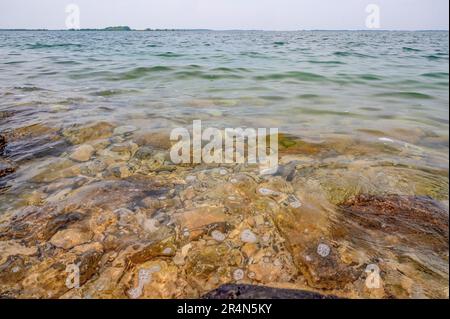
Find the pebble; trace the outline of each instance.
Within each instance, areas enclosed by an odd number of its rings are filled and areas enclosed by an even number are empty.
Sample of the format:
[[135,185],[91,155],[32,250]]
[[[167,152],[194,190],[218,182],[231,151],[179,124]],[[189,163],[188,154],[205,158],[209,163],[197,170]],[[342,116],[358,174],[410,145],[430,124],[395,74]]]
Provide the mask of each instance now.
[[242,232],[240,237],[242,242],[249,243],[256,243],[257,241],[257,237],[251,230],[247,229]]
[[227,175],[228,173],[228,171],[224,169],[222,169],[219,171],[220,175]]
[[324,258],[329,256],[329,255],[331,251],[331,247],[325,244],[319,244],[317,248],[317,252],[320,256]]
[[226,236],[221,232],[217,230],[213,230],[215,231],[212,231],[211,235],[213,239],[219,242],[221,242],[225,240]]
[[132,133],[136,131],[138,129],[134,126],[128,125],[124,126],[122,126],[115,128],[113,134],[116,135],[124,135]]
[[260,188],[259,191],[260,194],[264,196],[279,195],[279,193],[275,191],[265,188]]
[[197,179],[197,177],[192,175],[186,177],[186,182],[189,183],[195,182]]
[[244,279],[245,273],[242,269],[236,269],[233,273],[233,277],[235,281],[240,281]]
[[84,162],[89,161],[95,152],[95,148],[90,145],[82,145],[78,147],[74,150],[74,152],[70,155],[70,159],[76,161],[80,162]]

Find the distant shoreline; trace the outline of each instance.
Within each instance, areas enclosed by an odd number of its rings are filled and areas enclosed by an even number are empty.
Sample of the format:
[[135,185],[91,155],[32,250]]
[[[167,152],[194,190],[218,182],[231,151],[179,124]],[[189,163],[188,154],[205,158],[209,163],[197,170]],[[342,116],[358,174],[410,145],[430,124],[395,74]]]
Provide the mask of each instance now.
[[150,28],[142,29],[135,29],[125,26],[120,26],[116,27],[96,28],[72,29],[35,29],[13,28],[0,29],[0,31],[13,31],[52,32],[60,32],[64,31],[77,32],[246,32],[295,32],[300,32],[304,31],[311,32],[318,32],[322,31],[335,32],[339,32],[343,31],[348,32],[449,32],[449,30],[440,29],[432,30],[404,30],[374,29],[337,30],[330,29],[292,30],[272,30],[250,29],[212,29],[154,29]]

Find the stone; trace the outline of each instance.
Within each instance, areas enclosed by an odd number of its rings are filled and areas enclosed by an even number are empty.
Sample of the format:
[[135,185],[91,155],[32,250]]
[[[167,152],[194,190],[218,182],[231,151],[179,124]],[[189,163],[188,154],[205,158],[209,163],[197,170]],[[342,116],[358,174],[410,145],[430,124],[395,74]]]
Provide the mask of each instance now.
[[0,156],[3,155],[4,151],[5,147],[6,149],[7,142],[6,137],[0,134]]
[[72,228],[68,229],[62,230],[58,232],[50,239],[50,243],[58,248],[62,248],[67,250],[72,248],[89,242],[92,238],[92,233],[80,229]]
[[243,280],[245,276],[245,272],[241,269],[238,269],[234,270],[233,274],[233,278],[235,281],[239,281]]
[[211,232],[211,237],[215,240],[219,242],[220,242],[224,241],[226,237],[225,234],[224,234],[218,230],[215,230]]
[[228,299],[290,299],[294,300],[305,299],[337,299],[337,297],[332,295],[325,295],[310,291],[290,289],[280,289],[269,287],[250,285],[243,285],[227,284],[202,296],[203,299],[219,299],[223,300]]
[[257,191],[263,196],[276,196],[280,194],[279,192],[274,191],[270,189],[265,188],[261,188]]
[[317,254],[320,256],[324,258],[328,257],[331,251],[331,247],[325,244],[319,244],[317,248]]
[[72,154],[70,155],[70,159],[79,162],[86,162],[90,160],[93,155],[94,155],[95,151],[94,147],[90,146],[92,145],[82,145],[76,148]]
[[82,126],[72,127],[67,129],[63,132],[63,136],[67,138],[72,144],[76,145],[85,143],[89,141],[95,141],[93,140],[103,139],[111,137],[113,130],[114,126],[112,124],[105,122],[100,122]]
[[149,146],[155,149],[165,150],[169,150],[171,146],[170,135],[169,133],[159,132],[138,132],[140,133],[135,133],[133,138],[134,142],[141,146]]
[[155,153],[152,148],[145,146],[143,146],[139,148],[138,149],[134,155],[134,157],[140,160],[147,160],[151,159],[154,155]]
[[16,169],[14,165],[8,161],[4,160],[0,158],[0,178],[11,174],[14,173]]
[[242,242],[247,243],[256,243],[258,240],[257,236],[250,230],[249,229],[245,229],[245,230],[241,232],[240,238]]
[[114,135],[128,135],[138,130],[137,129],[135,126],[130,125],[126,125],[124,126],[120,126],[114,129],[113,134]]
[[224,213],[224,209],[221,207],[210,207],[201,207],[188,210],[182,213],[177,213],[174,217],[180,226],[183,231],[189,232],[189,237],[192,239],[197,238],[204,234],[208,231],[208,226],[226,223],[228,220],[228,216]]

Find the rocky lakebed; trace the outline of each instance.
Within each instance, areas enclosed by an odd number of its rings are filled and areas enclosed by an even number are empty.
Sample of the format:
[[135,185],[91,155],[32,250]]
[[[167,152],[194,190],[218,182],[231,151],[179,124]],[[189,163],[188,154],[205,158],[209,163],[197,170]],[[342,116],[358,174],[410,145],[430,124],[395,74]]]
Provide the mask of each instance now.
[[[449,265],[448,172],[419,169],[387,161],[385,156],[400,157],[407,151],[433,162],[432,155],[399,145],[381,141],[366,143],[348,137],[330,136],[319,143],[308,142],[294,136],[280,134],[280,168],[275,175],[260,176],[258,166],[245,164],[213,165],[173,165],[169,156],[170,143],[167,131],[140,131],[134,126],[99,121],[82,125],[56,128],[35,124],[0,132],[0,298],[228,298],[238,290],[248,297],[338,298],[448,298]],[[76,286],[71,286],[72,265],[78,266],[79,278]],[[6,121],[15,114],[2,113],[0,121]],[[368,277],[375,275],[378,285],[372,286]],[[418,139],[430,138],[418,132]]]

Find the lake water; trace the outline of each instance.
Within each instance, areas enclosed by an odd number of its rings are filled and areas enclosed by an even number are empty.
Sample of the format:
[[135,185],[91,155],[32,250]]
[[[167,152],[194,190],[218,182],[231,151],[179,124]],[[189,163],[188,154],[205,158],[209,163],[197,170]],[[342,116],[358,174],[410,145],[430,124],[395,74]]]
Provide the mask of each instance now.
[[[15,214],[37,207],[47,212],[55,205],[64,210],[72,204],[96,201],[83,193],[83,189],[99,183],[101,189],[119,186],[124,191],[144,186],[138,177],[148,176],[148,184],[160,179],[174,184],[160,186],[162,197],[186,196],[175,181],[189,174],[205,174],[199,167],[189,171],[163,168],[142,170],[134,161],[136,149],[122,144],[131,142],[138,147],[150,145],[152,149],[164,149],[166,140],[162,137],[176,127],[190,127],[193,120],[202,120],[204,126],[225,127],[278,128],[280,132],[280,163],[295,170],[296,178],[287,180],[288,185],[269,184],[299,198],[308,213],[321,211],[314,239],[303,239],[312,246],[327,237],[330,245],[340,250],[351,247],[353,263],[368,264],[380,256],[384,257],[387,287],[378,297],[448,296],[448,245],[437,249],[435,242],[424,248],[403,240],[404,234],[388,243],[378,241],[389,232],[371,233],[359,242],[323,231],[345,224],[336,209],[355,194],[410,196],[430,198],[448,211],[449,121],[449,32],[342,32],[322,31],[282,32],[239,31],[127,32],[44,32],[0,31],[0,133],[5,136],[0,179],[0,214],[7,224]],[[85,164],[70,160],[70,155],[79,144],[93,144],[97,155]],[[166,237],[158,233],[158,240],[166,239],[175,225],[184,224],[173,217],[181,207],[167,204],[163,210],[168,222],[159,224],[168,227]],[[213,202],[193,196],[183,208],[194,209]],[[200,194],[215,189],[214,196],[221,193],[209,177],[205,177],[206,188],[194,189]],[[214,261],[200,256],[189,269],[208,277],[196,268],[203,262],[214,265]],[[141,201],[122,194],[128,208],[135,211]],[[300,270],[323,266],[293,259]],[[247,207],[260,204],[254,194],[243,201]],[[58,250],[44,258],[67,258],[67,250],[62,252]],[[288,281],[278,277],[271,282],[285,282],[301,288],[292,275]],[[22,287],[24,295],[39,296],[35,288]],[[304,275],[309,285],[321,288],[311,276]],[[407,236],[425,231],[419,223]],[[202,291],[192,288],[175,296],[197,296],[186,291]],[[330,284],[337,294],[348,296],[335,284]],[[229,182],[240,172],[230,167]],[[363,288],[355,288],[358,293],[349,296],[366,296]],[[239,204],[222,203],[230,212]],[[23,262],[38,265],[37,256],[30,254],[32,261]],[[4,293],[14,284],[7,282],[0,290]],[[215,288],[222,278],[209,283],[206,287]],[[11,240],[24,240],[25,236],[5,236]],[[60,296],[65,289],[54,288],[54,296]],[[392,253],[392,245],[402,246],[397,253]],[[92,242],[102,243],[104,239],[93,237]],[[366,247],[368,243],[377,247],[374,251]],[[280,236],[290,236],[296,236],[286,231]],[[380,221],[380,227],[393,220]],[[167,189],[174,189],[170,195],[164,194]],[[143,194],[154,194],[146,188]],[[350,233],[357,230],[343,227]],[[367,256],[356,253],[362,249]],[[233,219],[236,231],[239,223]],[[180,249],[181,243],[171,243]]]

